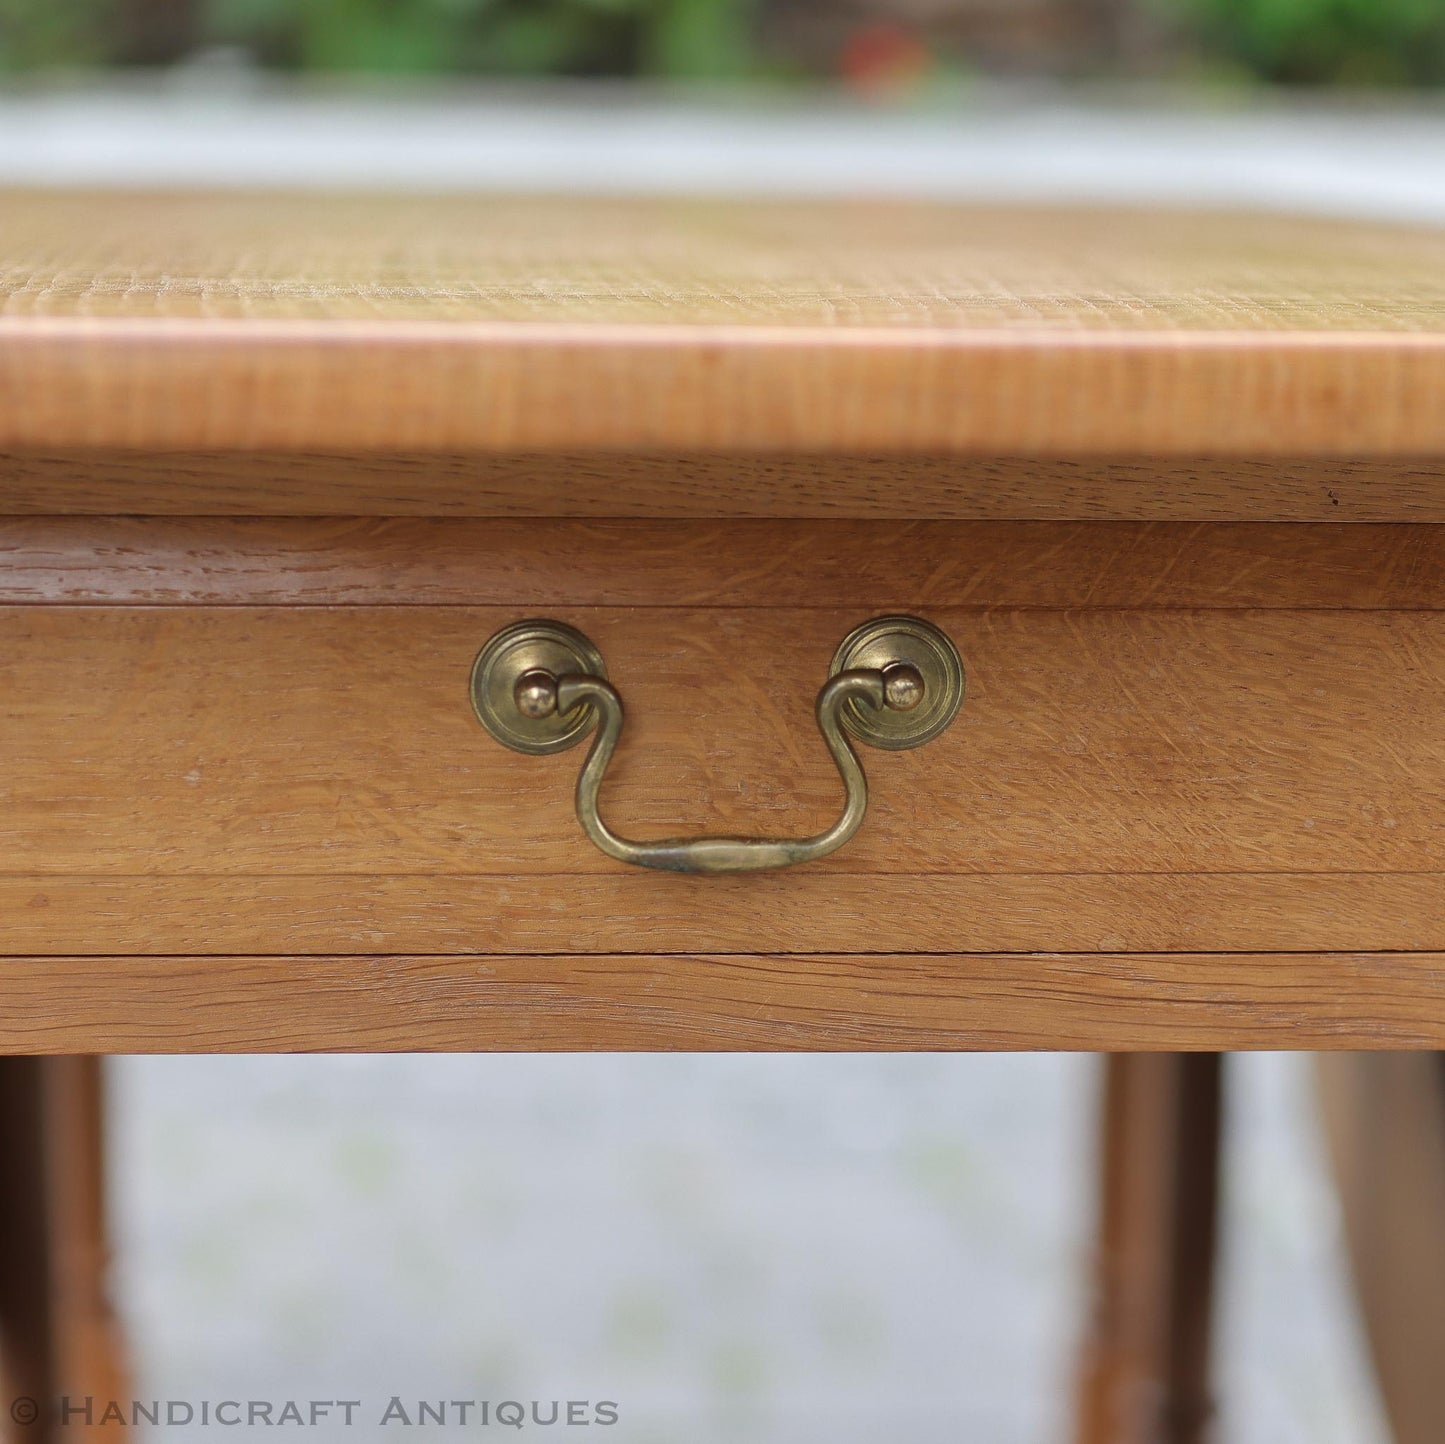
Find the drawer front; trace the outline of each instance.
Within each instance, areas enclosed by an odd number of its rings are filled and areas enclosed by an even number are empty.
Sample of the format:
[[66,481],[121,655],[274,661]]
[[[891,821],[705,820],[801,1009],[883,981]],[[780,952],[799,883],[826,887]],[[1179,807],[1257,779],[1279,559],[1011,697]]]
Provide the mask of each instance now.
[[[8,522],[0,719],[0,950],[8,954],[863,953],[1030,951],[1425,950],[1445,948],[1445,623],[1435,528],[935,527],[620,524],[148,523]],[[629,717],[601,798],[610,824],[639,838],[698,833],[804,836],[833,820],[842,792],[810,712],[841,637],[876,611],[916,610],[951,635],[967,666],[968,697],[954,726],[916,752],[865,752],[871,802],[860,833],[832,857],[783,871],[722,878],[653,874],[606,859],[580,833],[572,799],[580,753],[526,758],[502,748],[480,728],[468,704],[468,674],[477,651],[496,629],[540,611],[577,626],[600,647]]]

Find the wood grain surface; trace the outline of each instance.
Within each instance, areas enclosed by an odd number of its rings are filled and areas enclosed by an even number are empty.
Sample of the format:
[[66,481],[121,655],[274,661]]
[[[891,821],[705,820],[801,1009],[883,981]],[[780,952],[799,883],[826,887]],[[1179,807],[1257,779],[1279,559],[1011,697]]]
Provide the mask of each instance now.
[[[971,689],[957,724],[924,749],[866,757],[874,800],[866,828],[817,870],[850,873],[1438,872],[1445,863],[1445,614],[1429,612],[935,610],[932,616],[958,641]],[[3,610],[0,845],[9,871],[43,873],[608,874],[615,866],[579,838],[571,794],[581,754],[525,759],[484,734],[467,705],[467,674],[482,642],[518,614],[516,608],[16,608]],[[603,802],[615,826],[644,837],[695,831],[803,836],[837,812],[841,788],[810,715],[834,647],[868,608],[791,610],[564,608],[564,616],[597,641],[631,713]]]
[[1219,1053],[1112,1052],[1107,1058],[1099,1146],[1097,1222],[1088,1314],[1072,1438],[1075,1444],[1207,1444],[1215,1411],[1211,1364],[1221,1142],[1222,1058]]
[[874,955],[851,956],[335,957],[0,958],[0,1050],[36,1052],[417,1051],[877,1050],[1368,1048],[1439,1046],[1445,1041],[1445,955]]
[[346,873],[267,874],[0,874],[0,953],[44,955],[184,954],[606,953],[807,952],[1245,951],[1398,950],[1399,954],[1445,950],[1445,893],[1440,873],[889,874],[885,877],[801,869],[749,878],[667,878],[620,866],[610,874],[385,875]]
[[425,453],[160,452],[64,448],[0,452],[0,514],[145,514],[288,516],[548,517],[1064,520],[1167,520],[1221,522],[1445,522],[1445,464],[1439,459],[1281,458],[964,458],[860,455],[574,453],[514,455]]
[[802,609],[850,607],[862,596],[874,610],[915,610],[928,607],[1159,608],[1445,609],[1445,526],[1145,523],[989,523],[862,521],[685,521],[450,519],[81,517],[0,518],[0,603],[232,606],[501,605],[536,608],[606,605]]
[[495,451],[672,449],[909,454],[1406,456],[1445,453],[1445,236],[1428,229],[1156,210],[996,209],[885,202],[780,203],[224,194],[91,194],[10,191],[0,205],[0,447],[47,448]]
[[[880,916],[906,917],[906,940],[886,949],[1439,948],[1443,946],[1445,615],[1429,611],[933,609],[966,658],[971,692],[956,726],[916,753],[866,755],[873,800],[863,832],[835,857],[776,878],[702,879],[639,874],[606,860],[580,836],[571,801],[579,754],[527,759],[499,748],[470,716],[465,683],[475,651],[517,607],[17,607],[1,612],[8,644],[0,661],[0,838],[11,905],[0,911],[0,946],[9,951],[582,951],[879,948]],[[691,831],[803,835],[833,817],[841,792],[809,714],[834,644],[868,609],[738,609],[564,608],[601,646],[631,715],[602,803],[614,825],[643,837]]]

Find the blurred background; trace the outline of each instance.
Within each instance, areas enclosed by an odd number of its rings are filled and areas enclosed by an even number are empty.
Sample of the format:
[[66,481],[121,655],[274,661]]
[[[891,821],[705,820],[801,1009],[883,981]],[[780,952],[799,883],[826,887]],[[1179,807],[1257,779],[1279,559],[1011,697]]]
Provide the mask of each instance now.
[[[1099,1060],[1083,1056],[115,1059],[110,1066],[117,1283],[144,1398],[551,1397],[618,1400],[620,1444],[849,1444],[870,1438],[1024,1444],[1065,1439],[1094,1216]],[[1445,0],[0,0],[0,183],[353,185],[900,193],[963,198],[1032,196],[1253,204],[1445,221]],[[1269,1055],[1230,1060],[1218,1436],[1235,1444],[1385,1444],[1387,1437],[1348,1283],[1337,1202],[1324,1165],[1308,1059]]]
[[[431,1399],[614,1399],[620,1420],[602,1436],[627,1444],[1068,1444],[1092,1246],[1100,1059],[1086,1055],[753,1056],[114,1059],[111,1065],[116,1281],[143,1399],[365,1399],[369,1427],[307,1429],[313,1439],[369,1438],[390,1397]],[[1389,1444],[1349,1285],[1339,1211],[1320,1139],[1307,1057],[1237,1054],[1228,1077],[1217,1362],[1219,1440],[1237,1444]],[[453,1422],[427,1436],[485,1438]],[[163,1431],[165,1438],[212,1438],[200,1429]]]
[[869,93],[920,94],[964,85],[977,76],[1181,79],[1212,87],[1255,84],[1429,87],[1445,80],[1445,6],[1437,0],[0,0],[0,67],[13,72],[74,72],[106,67],[157,67],[202,58],[283,71],[357,75],[641,77],[671,81],[763,80],[777,83],[829,79]]

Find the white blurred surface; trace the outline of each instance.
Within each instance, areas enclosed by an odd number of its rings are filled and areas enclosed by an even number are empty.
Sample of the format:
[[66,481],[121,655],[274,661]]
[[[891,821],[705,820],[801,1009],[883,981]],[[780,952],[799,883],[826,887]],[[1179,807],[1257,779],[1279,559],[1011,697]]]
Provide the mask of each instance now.
[[352,1394],[379,1418],[390,1396],[618,1400],[617,1444],[667,1439],[754,1444],[906,1438],[914,1444],[973,1438],[1008,1444],[1064,1437],[1072,1347],[1078,1330],[1091,1096],[1076,1058],[734,1056],[125,1060],[117,1063],[122,1294],[131,1304],[144,1377],[162,1397]]
[[1181,107],[1148,99],[989,90],[959,104],[899,110],[819,98],[789,102],[775,92],[687,100],[604,86],[527,90],[481,89],[355,94],[280,89],[219,65],[183,72],[166,87],[101,91],[0,91],[0,183],[102,185],[319,185],[429,189],[462,188],[597,192],[674,191],[778,195],[879,194],[964,199],[1069,199],[1232,205],[1439,222],[1445,219],[1445,106],[1252,101]]
[[[616,1444],[862,1444],[886,1437],[914,1444],[1050,1444],[1065,1439],[1093,1213],[1096,1059],[1080,1055],[793,1056],[127,1059],[114,1062],[119,1282],[137,1349],[141,1398],[362,1399],[367,1428],[307,1430],[314,1438],[370,1438],[390,1399],[616,1399]],[[1338,1223],[1313,1124],[1306,1059],[1265,1055],[1230,1058],[1228,1115],[1231,1124],[1220,1323],[1221,1438],[1236,1444],[1386,1444],[1344,1281]],[[478,1430],[429,1426],[428,1435],[474,1437]]]

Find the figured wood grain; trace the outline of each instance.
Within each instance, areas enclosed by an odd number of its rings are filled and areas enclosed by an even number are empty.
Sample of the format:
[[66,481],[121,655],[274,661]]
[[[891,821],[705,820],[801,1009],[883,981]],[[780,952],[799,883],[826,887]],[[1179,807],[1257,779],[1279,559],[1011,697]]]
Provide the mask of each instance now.
[[827,1050],[1380,1048],[1438,1046],[1445,1040],[1445,955],[985,955],[466,957],[61,957],[0,959],[0,1049],[44,1053],[88,1048],[110,1052]]
[[[606,874],[616,866],[582,841],[571,795],[580,755],[522,758],[488,738],[469,711],[466,680],[477,649],[517,608],[24,608],[1,609],[0,846],[8,871],[28,873],[401,874]],[[924,749],[867,756],[873,800],[868,823],[851,845],[815,868],[840,873],[1440,872],[1445,861],[1445,614],[1430,612],[936,610],[932,615],[957,641],[969,672],[970,694],[956,725]],[[836,815],[841,787],[812,724],[811,705],[835,644],[868,610],[564,609],[600,647],[631,714],[602,802],[615,827],[641,837],[700,832],[806,835]]]
[[862,596],[877,611],[934,607],[1159,608],[1445,609],[1445,527],[1150,523],[989,523],[862,521],[668,521],[463,519],[30,517],[0,519],[0,603],[171,605],[507,605],[543,609],[574,606],[806,608],[851,606]]
[[1164,332],[1427,332],[1445,320],[1445,238],[1435,229],[1158,207],[968,206],[873,199],[789,203],[770,200],[261,192],[9,190],[0,222],[5,269],[0,300],[9,319],[501,322],[873,328]]
[[0,446],[397,451],[728,449],[863,453],[1404,456],[1445,453],[1445,237],[1430,229],[1150,210],[954,207],[911,203],[382,197],[90,193],[8,192],[0,205]]
[[446,453],[162,452],[62,448],[0,452],[0,514],[104,514],[581,517],[762,517],[902,519],[1445,522],[1445,464],[1437,457],[1385,460],[1353,457],[1021,458],[676,453],[450,454]]

